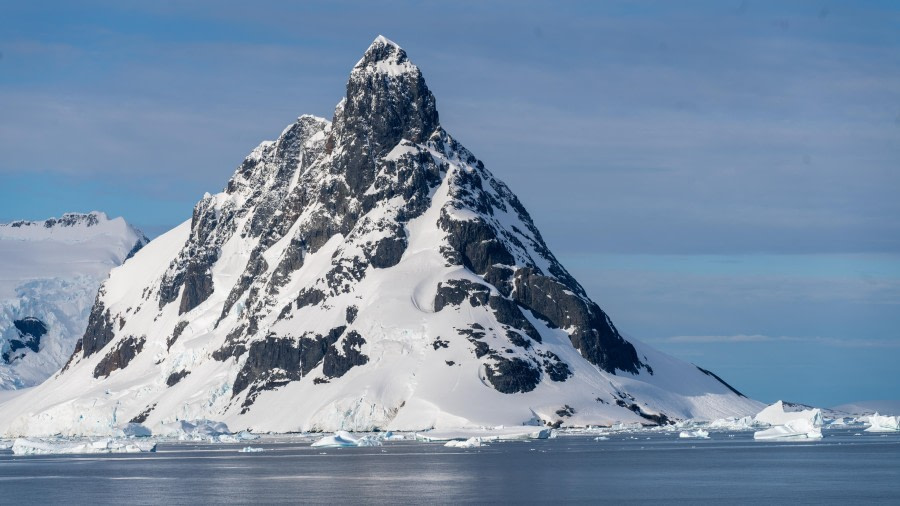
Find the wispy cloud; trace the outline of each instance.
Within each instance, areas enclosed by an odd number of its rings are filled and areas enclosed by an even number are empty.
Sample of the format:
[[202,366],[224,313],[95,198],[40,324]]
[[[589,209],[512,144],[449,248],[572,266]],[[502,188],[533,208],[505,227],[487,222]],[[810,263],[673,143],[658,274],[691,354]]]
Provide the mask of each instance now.
[[738,334],[736,335],[710,335],[674,336],[662,338],[648,339],[648,342],[660,344],[695,344],[718,343],[722,344],[737,343],[804,343],[834,347],[853,348],[900,348],[900,338],[895,340],[877,339],[864,339],[821,337],[773,336],[754,334],[750,335]]

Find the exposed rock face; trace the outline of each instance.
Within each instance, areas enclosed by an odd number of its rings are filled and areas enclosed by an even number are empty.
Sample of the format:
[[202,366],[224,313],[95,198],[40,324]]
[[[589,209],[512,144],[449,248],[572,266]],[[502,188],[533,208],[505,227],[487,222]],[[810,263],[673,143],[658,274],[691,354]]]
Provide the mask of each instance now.
[[137,337],[133,336],[128,336],[127,338],[119,342],[110,350],[107,353],[94,369],[94,378],[108,377],[113,371],[125,368],[142,350],[146,341],[146,336]]
[[252,343],[248,352],[248,357],[236,379],[233,388],[234,396],[252,385],[256,391],[270,389],[293,380],[299,380],[308,374],[325,359],[334,344],[341,336],[346,328],[342,326],[330,330],[327,334],[304,337],[298,339],[280,338],[269,336],[264,340]]
[[498,391],[508,394],[523,392],[528,392],[534,389],[540,381],[541,375],[540,370],[533,364],[528,361],[519,358],[507,359],[499,356],[495,358],[496,364],[487,368],[487,378]]
[[[274,141],[262,143],[240,164],[222,193],[205,196],[195,207],[190,221],[151,243],[147,249],[112,275],[98,296],[85,335],[58,383],[89,370],[93,388],[135,388],[118,382],[115,370],[141,368],[139,374],[152,380],[137,399],[117,405],[117,416],[166,423],[184,413],[267,430],[366,430],[389,427],[398,419],[407,427],[427,427],[442,423],[520,423],[537,417],[548,423],[589,423],[643,419],[662,410],[646,410],[597,401],[653,375],[646,350],[639,353],[550,252],[524,207],[512,192],[440,126],[435,100],[420,72],[399,47],[380,36],[351,71],[344,99],[337,105],[332,121],[303,115]],[[693,405],[660,395],[666,409]],[[691,375],[707,376],[690,366]]]
[[99,351],[115,338],[115,331],[110,313],[105,307],[101,299],[102,293],[102,288],[88,320],[88,326],[83,337],[76,346],[75,354],[82,353],[84,357],[88,357]]

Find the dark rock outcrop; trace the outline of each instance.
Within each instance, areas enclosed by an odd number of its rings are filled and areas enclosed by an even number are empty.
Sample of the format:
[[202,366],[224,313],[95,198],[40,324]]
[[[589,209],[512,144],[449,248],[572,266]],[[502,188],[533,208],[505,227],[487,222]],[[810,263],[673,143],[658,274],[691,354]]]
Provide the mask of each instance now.
[[96,378],[106,377],[114,371],[125,368],[142,350],[146,340],[146,336],[137,337],[133,336],[128,337],[117,343],[100,361],[96,366],[92,375]]
[[521,331],[537,343],[542,343],[542,337],[538,331],[522,313],[518,305],[514,302],[503,297],[497,296],[492,296],[489,300],[489,306],[493,309],[498,322]]
[[453,307],[461,305],[463,301],[468,300],[473,307],[483,306],[487,304],[490,294],[490,290],[487,286],[464,279],[452,279],[439,283],[435,297],[434,304],[434,311],[438,312],[449,306]]
[[9,339],[9,348],[0,357],[6,363],[10,363],[24,356],[19,350],[28,349],[36,353],[39,351],[41,339],[47,332],[47,328],[43,321],[37,318],[31,317],[25,317],[25,318],[14,320],[13,323],[18,335],[18,339]]
[[352,330],[344,337],[340,351],[334,346],[330,347],[324,358],[323,369],[323,373],[326,377],[333,378],[341,377],[352,368],[356,366],[362,365],[368,362],[368,357],[361,353],[360,349],[366,342],[360,334]]
[[181,321],[176,324],[172,334],[167,340],[167,351],[175,343],[189,324],[189,321]]
[[531,269],[521,269],[516,275],[513,295],[516,301],[555,328],[573,329],[569,335],[573,346],[581,352],[582,356],[605,371],[614,373],[619,370],[636,374],[643,365],[639,359],[635,348],[619,334],[605,313],[593,302],[577,295],[560,282],[537,273]]
[[543,358],[542,363],[544,367],[544,371],[552,381],[561,382],[565,381],[573,375],[567,363],[563,362],[555,353],[547,351],[541,354]]
[[76,346],[76,355],[80,350],[86,358],[99,351],[115,338],[115,332],[113,322],[110,313],[105,307],[101,299],[103,292],[101,288],[90,314],[87,328],[83,337]]
[[251,343],[248,352],[248,356],[233,385],[233,396],[237,395],[248,388],[252,387],[244,403],[245,408],[251,404],[260,391],[272,389],[303,378],[319,365],[325,359],[327,354],[334,350],[333,346],[347,328],[342,326],[331,329],[327,335],[306,335],[298,339],[268,336],[263,340]]
[[529,392],[535,389],[541,378],[541,371],[529,361],[516,357],[510,359],[498,356],[494,358],[495,363],[486,367],[486,373],[487,379],[496,390],[508,394]]
[[169,375],[166,381],[166,385],[170,387],[178,383],[185,377],[191,373],[187,370],[180,370],[182,371],[175,372]]

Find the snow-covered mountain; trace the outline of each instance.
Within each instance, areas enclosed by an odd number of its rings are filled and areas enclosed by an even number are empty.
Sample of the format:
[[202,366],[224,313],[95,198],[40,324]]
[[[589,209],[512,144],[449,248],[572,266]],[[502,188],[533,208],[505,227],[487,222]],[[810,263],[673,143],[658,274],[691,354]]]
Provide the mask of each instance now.
[[518,198],[440,125],[435,99],[418,69],[397,44],[379,36],[354,67],[332,121],[303,115],[274,141],[261,143],[239,166],[222,193],[203,197],[190,220],[153,241],[113,272],[100,289],[87,330],[65,368],[45,384],[0,406],[0,434],[102,434],[129,420],[153,426],[181,419],[205,418],[226,421],[231,428],[267,431],[409,429],[531,423],[575,425],[658,421],[689,417],[716,418],[757,413],[763,405],[740,395],[713,374],[622,337],[610,319],[554,257]]
[[144,235],[121,218],[109,219],[104,213],[93,212],[88,214],[71,213],[43,221],[18,221],[0,225],[0,389],[17,389],[36,385],[58,371],[69,357],[87,325],[88,317],[99,287],[110,271],[148,242]]

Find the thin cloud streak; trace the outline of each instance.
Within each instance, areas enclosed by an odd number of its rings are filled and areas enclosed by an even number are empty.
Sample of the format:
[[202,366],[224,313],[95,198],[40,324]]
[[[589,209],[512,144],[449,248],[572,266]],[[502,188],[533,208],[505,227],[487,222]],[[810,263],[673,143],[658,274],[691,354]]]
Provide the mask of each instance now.
[[806,343],[833,347],[850,348],[900,348],[900,340],[855,339],[824,337],[770,336],[756,334],[750,335],[737,334],[717,336],[713,335],[701,336],[674,336],[662,338],[646,339],[649,343],[666,344],[702,344],[713,343],[720,344],[743,343]]

